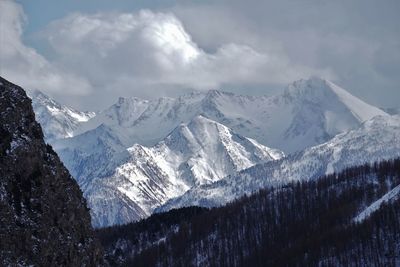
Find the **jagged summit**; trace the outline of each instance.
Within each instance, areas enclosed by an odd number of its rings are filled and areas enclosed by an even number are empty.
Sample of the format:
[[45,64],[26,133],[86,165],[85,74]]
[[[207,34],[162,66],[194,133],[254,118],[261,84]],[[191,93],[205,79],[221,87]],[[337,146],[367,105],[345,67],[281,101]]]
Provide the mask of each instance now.
[[57,102],[53,99],[39,90],[34,90],[29,94],[28,94],[32,99],[33,104],[38,105],[40,105],[48,109],[49,113],[50,111],[54,116],[62,114],[62,115],[66,115],[70,117],[78,122],[85,122],[94,117],[95,116],[95,112],[83,112],[61,104]]
[[38,90],[30,92],[30,96],[32,99],[32,104],[38,121],[42,127],[45,135],[46,141],[51,142],[58,139],[72,137],[75,130],[83,123],[88,121],[96,115],[94,112],[82,112],[57,102],[45,94]]
[[[95,181],[87,188],[91,193],[88,199],[92,206],[92,212],[95,226],[101,226],[124,223],[139,219],[150,215],[153,210],[172,197],[179,196],[195,185],[206,184],[219,180],[228,175],[252,166],[258,163],[279,159],[284,156],[281,151],[263,146],[255,141],[244,137],[237,134],[227,127],[200,115],[194,118],[189,122],[178,125],[165,139],[154,146],[147,147],[136,144],[126,150],[130,153],[129,159],[125,159],[116,164],[115,172],[110,176]],[[105,212],[108,207],[120,207],[117,209],[112,209]],[[124,209],[123,214],[117,213],[119,209]],[[109,197],[110,195],[121,196],[118,198]],[[124,200],[124,204],[119,203],[122,197]],[[101,189],[107,187],[107,192]]]
[[[268,148],[251,139],[242,136],[236,133],[231,129],[222,124],[207,118],[202,115],[198,115],[188,123],[184,123],[179,126],[157,146],[166,146],[172,151],[187,151],[190,155],[197,154],[198,157],[202,156],[211,159],[210,164],[213,165],[216,161],[220,160],[218,153],[223,151],[229,159],[229,162],[221,164],[226,171],[228,166],[232,164],[232,169],[236,171],[250,167],[256,162],[268,160],[275,160],[283,157],[284,154],[280,151]],[[219,178],[227,175],[230,171],[217,175],[213,175],[210,171],[207,178],[212,181],[214,177]],[[204,155],[200,155],[200,151],[204,151]],[[205,175],[200,178],[204,179]]]

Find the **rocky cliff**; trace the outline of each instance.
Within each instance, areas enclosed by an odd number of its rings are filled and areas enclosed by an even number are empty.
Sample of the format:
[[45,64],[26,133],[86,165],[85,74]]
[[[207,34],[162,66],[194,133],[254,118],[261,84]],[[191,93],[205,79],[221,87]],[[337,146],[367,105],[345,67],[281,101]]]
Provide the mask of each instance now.
[[23,89],[11,83],[0,77],[0,266],[96,266],[101,265],[102,258],[101,249],[94,237],[90,221],[90,217],[86,202],[77,184],[72,178],[51,147],[44,142],[41,126],[35,121],[35,116],[29,99]]

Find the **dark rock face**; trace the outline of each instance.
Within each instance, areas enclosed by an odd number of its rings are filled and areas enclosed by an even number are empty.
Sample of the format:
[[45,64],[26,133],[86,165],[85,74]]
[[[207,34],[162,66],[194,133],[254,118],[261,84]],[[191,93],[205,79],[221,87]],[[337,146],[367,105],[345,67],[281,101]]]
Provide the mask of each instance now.
[[57,155],[50,146],[45,144],[41,127],[35,120],[35,116],[31,106],[31,101],[27,96],[23,89],[7,81],[0,77],[0,266],[24,266],[28,265],[41,266],[98,266],[102,264],[102,251],[94,237],[91,225],[90,217],[86,202],[77,184],[60,161]]

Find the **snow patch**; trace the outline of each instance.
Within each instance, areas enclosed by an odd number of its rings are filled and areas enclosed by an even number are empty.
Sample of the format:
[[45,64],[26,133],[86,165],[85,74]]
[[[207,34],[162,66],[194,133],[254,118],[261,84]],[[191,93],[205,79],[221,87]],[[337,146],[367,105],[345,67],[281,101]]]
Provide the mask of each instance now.
[[371,214],[379,209],[383,203],[387,203],[399,199],[400,195],[400,185],[398,185],[391,190],[379,199],[371,204],[354,218],[353,221],[357,223],[360,223],[370,216]]

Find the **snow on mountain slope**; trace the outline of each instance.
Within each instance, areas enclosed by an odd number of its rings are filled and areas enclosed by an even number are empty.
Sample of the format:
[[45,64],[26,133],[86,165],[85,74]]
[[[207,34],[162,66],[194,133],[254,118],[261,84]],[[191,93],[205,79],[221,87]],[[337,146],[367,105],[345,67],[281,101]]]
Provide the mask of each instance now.
[[230,129],[223,125],[201,116],[197,116],[187,124],[182,124],[175,129],[165,140],[153,148],[155,158],[166,159],[164,164],[172,167],[175,176],[184,176],[186,181],[190,184],[204,184],[215,181],[231,173],[250,167],[259,162],[275,160],[283,157],[283,153],[277,150],[268,148],[259,144],[254,140],[248,139],[235,133]]
[[181,123],[189,121],[196,116],[201,115],[223,124],[240,134],[254,139],[262,144],[278,148],[286,153],[290,153],[325,142],[337,134],[358,127],[364,121],[378,115],[385,115],[386,113],[377,108],[365,103],[329,81],[318,78],[309,78],[311,79],[297,81],[287,87],[282,94],[271,97],[259,97],[238,95],[212,90],[205,92],[195,92],[176,98],[162,98],[149,101],[137,99],[120,99],[118,103],[83,125],[77,132],[81,133],[94,128],[101,124],[105,124],[112,128],[118,126],[130,137],[131,145],[137,143],[148,146],[156,144]]
[[358,127],[365,121],[379,115],[387,115],[385,112],[360,100],[338,86],[329,81],[314,77],[307,80],[299,80],[288,86],[282,97],[286,103],[291,103],[292,109],[292,115],[290,125],[283,133],[284,139],[279,140],[279,136],[272,144],[277,143],[276,147],[293,152],[325,142],[338,134]]
[[[332,102],[336,105],[335,101],[339,101],[358,121],[365,121],[377,115],[384,115],[383,111],[358,99],[342,88],[329,81],[314,77],[313,77],[308,80],[300,80],[295,82],[286,89],[285,93],[288,96],[294,97],[303,101],[309,101],[319,105],[323,104],[333,109]],[[339,109],[336,111],[344,111]]]
[[43,129],[45,137],[47,141],[51,142],[57,139],[72,137],[74,132],[82,123],[87,121],[95,116],[95,112],[81,112],[73,109],[64,105],[58,103],[46,95],[39,91],[34,91],[29,95],[32,99],[32,104],[35,112],[36,118],[41,125]]
[[132,127],[134,123],[142,113],[146,110],[149,105],[150,101],[141,99],[135,97],[127,98],[119,97],[118,102],[103,111],[98,113],[94,118],[90,120],[86,123],[81,125],[74,131],[74,135],[78,135],[92,129],[94,129],[102,124],[106,125],[111,128],[117,127],[120,128],[128,128]]
[[[154,100],[143,100],[135,98],[120,98],[117,103],[81,125],[74,132],[76,136],[52,143],[63,161],[85,192],[95,192],[95,188],[106,197],[124,204],[126,213],[147,214],[156,206],[169,198],[180,194],[192,186],[215,181],[233,172],[250,166],[258,160],[255,155],[262,154],[263,149],[260,144],[271,146],[289,153],[326,142],[337,134],[359,127],[363,121],[377,115],[388,116],[385,112],[365,103],[328,81],[316,78],[294,82],[281,94],[271,97],[244,96],[212,90],[205,92],[195,92],[176,98],[165,97]],[[104,188],[116,188],[113,184],[127,179],[105,179],[118,171],[119,167],[130,160],[132,153],[137,162],[144,162],[134,170],[129,170],[129,177],[137,177],[137,181],[151,181],[146,177],[153,176],[151,182],[157,189],[151,188],[159,197],[155,196],[134,184],[129,189],[123,188],[111,193]],[[208,130],[200,127],[198,133],[189,128],[195,125],[196,118],[206,118],[224,125],[236,133],[226,140],[241,145],[223,146],[224,139],[216,141],[212,138],[219,135],[207,135]],[[94,198],[89,203],[92,209],[105,210],[104,202]],[[131,210],[127,198],[137,202],[136,196],[140,198],[143,203]],[[167,145],[168,140],[164,138],[179,133],[173,129],[180,129],[179,136],[172,138],[175,143]],[[178,177],[185,182],[177,188],[173,177]],[[246,140],[247,144],[238,141],[239,135],[251,138]],[[98,212],[99,216],[105,217],[108,212]],[[140,194],[148,196],[145,202]],[[163,182],[154,183],[158,179]],[[123,195],[122,199],[116,199]]]
[[344,133],[338,135],[331,140],[325,143],[305,150],[277,161],[260,164],[220,180],[214,183],[195,187],[190,190],[180,197],[169,201],[157,211],[162,211],[184,206],[198,205],[201,206],[218,206],[233,200],[245,194],[249,194],[262,188],[272,186],[281,185],[293,180],[316,179],[322,175],[328,174],[342,170],[347,167],[359,165],[384,159],[389,159],[400,156],[400,116],[376,116],[370,120],[365,122],[357,129]]
[[75,137],[61,140],[57,140],[53,142],[53,146],[56,151],[71,174],[77,181],[83,191],[85,192],[87,187],[95,178],[110,175],[114,172],[116,167],[129,157],[126,148],[128,141],[127,137],[123,135],[120,131],[116,131],[104,125],[101,125],[95,129]]
[[[121,164],[115,168],[115,172],[111,176],[100,179],[95,179],[86,188],[85,193],[92,210],[93,225],[98,226],[104,226],[117,223],[125,223],[145,217],[150,215],[154,209],[169,199],[181,195],[195,185],[209,184],[231,174],[259,163],[283,158],[283,152],[268,148],[252,140],[239,135],[223,125],[201,116],[197,116],[187,124],[181,124],[162,141],[153,147],[145,147],[137,144],[128,149],[129,158],[123,160]],[[124,200],[123,208],[131,212],[125,212],[123,217],[120,213],[121,205],[121,199],[117,196],[122,196]]]
[[377,211],[381,206],[382,204],[394,201],[400,198],[400,185],[398,185],[391,190],[379,199],[370,205],[357,215],[354,219],[355,222],[360,223],[370,216],[373,212]]

